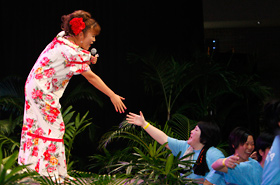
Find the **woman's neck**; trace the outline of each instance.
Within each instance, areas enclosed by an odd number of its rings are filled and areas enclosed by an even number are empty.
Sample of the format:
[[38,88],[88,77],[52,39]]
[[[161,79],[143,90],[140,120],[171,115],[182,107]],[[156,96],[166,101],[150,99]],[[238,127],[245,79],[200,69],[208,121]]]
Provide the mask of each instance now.
[[264,169],[265,160],[262,160],[260,163],[260,164]]
[[204,144],[200,143],[199,143],[192,145],[192,148],[195,150],[201,150],[204,146]]
[[77,43],[78,43],[77,39],[73,36],[68,36],[66,39],[75,44],[78,45]]

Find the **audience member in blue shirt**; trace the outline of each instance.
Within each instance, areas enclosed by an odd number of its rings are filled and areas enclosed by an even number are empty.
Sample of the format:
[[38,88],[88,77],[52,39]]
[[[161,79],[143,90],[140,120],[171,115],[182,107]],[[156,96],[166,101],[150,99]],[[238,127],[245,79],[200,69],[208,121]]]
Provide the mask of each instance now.
[[269,185],[280,184],[280,102],[278,99],[277,101],[273,101],[265,105],[264,112],[264,122],[271,127],[271,129],[275,132],[276,136],[274,139],[272,146],[266,158],[266,160],[264,166],[262,178],[262,185]]
[[[254,140],[252,134],[247,130],[243,128],[239,127],[232,131],[229,137],[230,145],[234,151],[234,155],[227,158],[222,159],[218,159],[217,161],[212,164],[212,168],[218,171],[223,172],[225,180],[227,184],[250,185],[260,185],[261,183],[262,172],[262,168],[260,164],[255,160],[250,157],[254,149]],[[209,176],[209,180],[212,180],[214,177]],[[215,174],[214,172],[210,174]]]
[[[256,155],[257,153],[256,159],[260,164],[263,168],[266,160],[266,157],[269,152],[273,142],[274,136],[275,135],[266,132],[262,132],[258,137],[256,141]],[[251,156],[252,158],[252,155]]]
[[[196,127],[191,131],[191,135],[187,141],[177,139],[169,137],[163,132],[155,127],[146,122],[141,111],[139,115],[130,112],[127,116],[128,123],[137,125],[143,127],[148,134],[158,142],[161,144],[167,143],[166,147],[172,151],[173,155],[177,155],[181,152],[181,157],[191,153],[195,153],[192,156],[192,160],[195,160],[196,162],[191,170],[192,174],[188,176],[188,178],[195,179],[197,183],[202,184],[212,184],[211,180],[205,182],[205,176],[206,178],[212,168],[211,167],[212,163],[220,158],[224,158],[222,152],[215,148],[219,141],[220,131],[219,127],[215,124],[211,122],[198,122]],[[213,174],[213,178],[220,179],[220,183],[217,183],[217,185],[221,184],[225,184],[222,175],[217,173],[218,174]]]

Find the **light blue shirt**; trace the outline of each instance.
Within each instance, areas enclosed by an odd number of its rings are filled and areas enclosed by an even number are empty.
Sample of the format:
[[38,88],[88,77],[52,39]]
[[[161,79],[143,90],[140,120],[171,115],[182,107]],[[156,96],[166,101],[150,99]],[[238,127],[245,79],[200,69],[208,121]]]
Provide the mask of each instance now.
[[[168,145],[170,149],[172,152],[172,154],[176,156],[181,152],[181,153],[180,157],[184,157],[183,156],[186,151],[190,146],[185,140],[180,140],[169,137],[168,138]],[[217,160],[225,157],[221,151],[214,147],[210,147],[206,153],[206,160],[209,170],[213,170],[212,169],[211,165]],[[193,179],[198,179],[203,178],[203,179],[207,178],[207,177],[209,173],[206,173],[205,176],[197,175],[192,172],[192,174],[187,177]],[[225,184],[222,175],[217,173],[218,174],[213,174],[213,178],[216,179],[220,179],[220,183],[216,184],[219,185],[223,185]],[[192,151],[194,152],[193,160],[196,161],[199,155],[201,150],[196,150]]]
[[262,180],[262,185],[273,185],[280,184],[280,135],[277,135],[274,140],[271,148],[268,154],[267,155],[263,171]]
[[249,160],[245,162],[242,162],[233,169],[229,168],[227,173],[224,173],[224,175],[226,182],[230,184],[247,185],[259,185],[261,184],[262,176],[262,172],[263,170],[260,164],[255,160],[251,158],[249,158]]

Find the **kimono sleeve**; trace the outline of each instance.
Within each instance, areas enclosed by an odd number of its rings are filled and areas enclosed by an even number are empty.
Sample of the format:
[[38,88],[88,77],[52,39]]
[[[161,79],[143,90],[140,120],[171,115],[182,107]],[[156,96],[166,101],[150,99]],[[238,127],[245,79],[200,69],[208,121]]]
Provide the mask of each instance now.
[[90,68],[88,64],[84,63],[79,63],[81,64],[76,63],[75,64],[71,64],[70,71],[74,72],[74,75],[78,75],[86,71],[90,70]]
[[86,63],[90,61],[90,57],[91,57],[90,53],[84,52],[85,51],[80,51],[78,52],[72,53],[72,56],[70,62],[71,66],[70,67],[70,71],[71,71],[75,74],[73,75],[78,75],[86,71],[90,70],[90,68],[88,64]]

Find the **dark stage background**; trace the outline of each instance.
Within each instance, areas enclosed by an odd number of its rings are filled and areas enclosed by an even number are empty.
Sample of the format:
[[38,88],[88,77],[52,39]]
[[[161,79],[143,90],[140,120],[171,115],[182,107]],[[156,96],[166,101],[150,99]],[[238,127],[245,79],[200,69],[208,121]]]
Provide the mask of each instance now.
[[[25,80],[33,65],[41,52],[52,39],[61,31],[60,26],[61,22],[59,17],[77,10],[82,9],[91,13],[101,26],[101,33],[93,47],[97,48],[100,57],[97,64],[91,67],[94,72],[99,75],[110,88],[116,93],[126,98],[125,103],[129,111],[137,112],[144,109],[148,118],[156,106],[147,99],[142,86],[138,85],[142,82],[138,79],[140,71],[139,66],[128,63],[126,59],[128,53],[133,52],[144,53],[154,47],[163,53],[167,53],[184,58],[190,57],[194,52],[203,50],[203,23],[202,0],[186,1],[176,1],[156,3],[160,1],[131,1],[127,0],[113,1],[98,0],[76,1],[32,1],[36,3],[25,1],[1,1],[1,17],[2,39],[4,42],[2,45],[2,54],[0,80],[9,75],[19,75]],[[94,124],[90,130],[93,140],[96,144],[85,147],[88,142],[86,137],[79,137],[79,142],[75,149],[86,156],[91,155],[96,151],[97,143],[101,135],[112,127],[117,125],[125,118],[125,114],[120,114],[116,113],[109,99],[104,95],[99,93],[105,105],[101,108],[94,103],[81,102],[73,106],[77,112],[85,113],[89,109]],[[65,97],[79,83],[87,81],[81,76],[73,77],[64,94]]]

